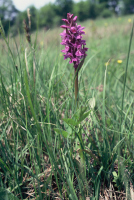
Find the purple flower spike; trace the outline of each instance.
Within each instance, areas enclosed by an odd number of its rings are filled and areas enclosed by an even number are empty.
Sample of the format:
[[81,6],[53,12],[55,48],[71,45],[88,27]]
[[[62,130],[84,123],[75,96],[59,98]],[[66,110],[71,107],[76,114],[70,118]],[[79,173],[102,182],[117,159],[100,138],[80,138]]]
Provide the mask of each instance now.
[[77,20],[77,16],[75,16],[73,20],[75,22]]
[[80,61],[81,59],[86,57],[88,55],[85,52],[89,49],[85,47],[86,43],[86,41],[84,40],[82,40],[82,35],[86,34],[85,33],[84,31],[81,31],[85,28],[80,26],[82,25],[77,25],[76,20],[77,20],[77,16],[76,15],[73,19],[73,14],[67,13],[67,19],[61,19],[67,24],[65,25],[59,26],[65,30],[60,34],[62,39],[62,45],[65,45],[65,49],[61,51],[64,53],[64,59],[70,58],[70,64],[72,63],[74,64],[74,68],[77,69],[78,65],[79,67]]

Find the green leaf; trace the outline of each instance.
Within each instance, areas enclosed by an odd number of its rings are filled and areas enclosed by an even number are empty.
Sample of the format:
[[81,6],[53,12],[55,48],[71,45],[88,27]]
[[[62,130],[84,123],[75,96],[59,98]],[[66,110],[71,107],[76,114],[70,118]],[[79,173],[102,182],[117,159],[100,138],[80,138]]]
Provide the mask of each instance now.
[[80,117],[86,112],[87,108],[86,106],[84,107],[82,107],[78,110],[77,111],[74,115],[74,116],[78,121]]
[[68,118],[64,118],[63,121],[65,122],[70,126],[78,126],[84,119],[88,117],[88,116],[91,112],[91,110],[86,112],[85,113],[85,109],[86,108],[82,109],[77,113],[74,115],[76,119],[77,120],[75,120]]
[[79,123],[72,119],[68,118],[64,118],[63,121],[67,123],[68,125],[77,126]]
[[69,133],[63,130],[58,128],[54,128],[54,131],[59,134],[63,135],[63,137],[67,138],[69,135]]
[[82,122],[84,119],[88,117],[88,115],[92,112],[90,111],[92,110],[88,111],[82,115],[79,119],[78,123]]
[[118,177],[118,176],[116,172],[114,170],[112,173],[115,179],[116,178]]

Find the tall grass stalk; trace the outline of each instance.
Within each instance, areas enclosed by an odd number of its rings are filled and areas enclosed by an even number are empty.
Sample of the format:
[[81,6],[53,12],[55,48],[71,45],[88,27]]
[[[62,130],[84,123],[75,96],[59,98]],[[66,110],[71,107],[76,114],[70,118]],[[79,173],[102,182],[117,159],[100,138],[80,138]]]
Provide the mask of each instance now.
[[[132,29],[131,31],[129,45],[127,59],[124,78],[123,88],[122,97],[121,110],[121,114],[120,125],[119,138],[119,142],[122,138],[121,135],[124,123],[123,125],[123,119],[124,103],[124,99],[125,93],[126,83],[127,75],[129,60],[131,47],[133,35],[134,25],[134,20],[133,22]],[[121,163],[121,159],[120,158],[121,154],[121,150],[122,149],[118,148],[119,161],[118,164],[118,172],[120,179],[121,177],[121,165],[120,167]]]
[[[124,102],[125,90],[126,84],[127,74],[129,61],[130,53],[132,42],[133,35],[134,25],[134,20],[133,23],[130,37],[129,46],[128,52],[126,65],[125,72],[124,81],[123,86],[122,99],[121,110],[121,114],[120,129],[120,134],[121,132],[122,124],[123,120],[123,116]],[[121,134],[120,137],[119,139],[121,139]]]

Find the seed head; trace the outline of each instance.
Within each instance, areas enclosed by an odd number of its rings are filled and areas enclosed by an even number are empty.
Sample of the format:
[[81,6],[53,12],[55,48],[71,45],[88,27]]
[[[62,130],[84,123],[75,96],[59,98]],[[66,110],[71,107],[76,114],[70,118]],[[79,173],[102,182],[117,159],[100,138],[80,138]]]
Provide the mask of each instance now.
[[24,27],[27,41],[30,43],[31,43],[31,39],[30,30],[28,26],[27,25],[25,20],[23,20]]

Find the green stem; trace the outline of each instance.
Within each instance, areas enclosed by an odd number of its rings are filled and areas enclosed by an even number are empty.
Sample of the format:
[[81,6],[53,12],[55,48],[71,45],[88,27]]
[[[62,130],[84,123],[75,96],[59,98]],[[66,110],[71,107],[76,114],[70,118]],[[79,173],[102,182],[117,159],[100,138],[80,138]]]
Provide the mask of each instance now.
[[78,71],[79,70],[75,69],[75,102],[77,105],[78,107]]
[[76,73],[74,74],[75,80],[75,102],[78,108],[78,73],[82,66],[84,62],[85,58],[86,57],[84,57],[78,67],[77,69],[76,67],[74,72]]

